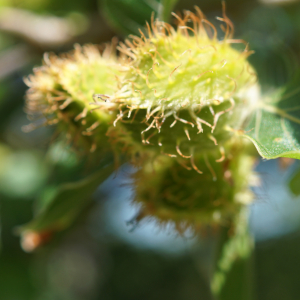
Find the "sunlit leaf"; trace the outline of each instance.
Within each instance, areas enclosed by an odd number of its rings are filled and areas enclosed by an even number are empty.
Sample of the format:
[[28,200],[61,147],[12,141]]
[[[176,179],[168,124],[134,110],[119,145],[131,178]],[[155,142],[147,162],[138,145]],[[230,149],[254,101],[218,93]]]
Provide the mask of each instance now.
[[272,159],[280,157],[286,157],[300,159],[300,93],[300,72],[287,87],[282,90],[282,92],[276,94],[272,97],[261,103],[259,105],[246,129],[245,137],[248,137],[253,142],[261,156],[267,159]]
[[95,191],[97,187],[111,175],[114,169],[112,165],[110,165],[84,179],[76,182],[70,183],[62,184],[53,195],[51,199],[47,201],[48,205],[30,222],[20,228],[20,232],[32,231],[36,232],[57,231],[62,230],[69,226],[80,213],[89,203],[90,198]]

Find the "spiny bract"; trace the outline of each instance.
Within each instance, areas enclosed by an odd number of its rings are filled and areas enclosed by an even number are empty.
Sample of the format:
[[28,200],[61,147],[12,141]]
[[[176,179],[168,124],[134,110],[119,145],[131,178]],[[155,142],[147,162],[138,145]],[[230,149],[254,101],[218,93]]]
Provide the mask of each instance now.
[[239,145],[230,145],[230,152],[232,154],[221,163],[216,163],[215,160],[218,154],[213,151],[207,155],[197,155],[193,162],[203,174],[199,175],[184,168],[171,158],[162,155],[155,158],[154,160],[144,164],[133,176],[133,184],[135,192],[134,202],[142,206],[139,214],[136,221],[146,217],[152,217],[161,224],[173,223],[178,230],[182,232],[189,228],[193,230],[199,229],[206,225],[221,224],[234,215],[240,210],[243,205],[251,203],[253,196],[248,185],[255,183],[256,176],[251,172],[254,162],[253,158],[243,153],[243,146]]
[[44,66],[34,69],[34,74],[25,79],[26,84],[30,87],[26,95],[26,108],[28,115],[34,119],[41,114],[44,124],[50,125],[53,124],[58,124],[60,131],[65,132],[70,141],[79,147],[93,151],[97,148],[104,148],[108,146],[108,142],[105,135],[109,126],[117,115],[107,105],[105,109],[93,111],[92,108],[93,94],[98,93],[111,93],[115,91],[116,83],[115,75],[120,75],[116,67],[117,62],[115,54],[112,46],[108,45],[102,55],[97,47],[93,45],[86,45],[82,47],[75,45],[75,51],[59,56],[45,54],[44,59]]
[[[119,107],[119,113],[114,123],[116,127],[121,121],[133,143],[143,144],[159,153],[164,153],[170,156],[189,158],[195,153],[210,151],[218,145],[223,157],[222,144],[230,139],[236,131],[241,129],[242,125],[257,99],[257,89],[255,72],[246,59],[252,52],[248,50],[248,45],[241,53],[231,47],[231,43],[243,43],[243,41],[232,39],[233,25],[224,12],[223,18],[218,18],[226,24],[224,40],[218,40],[216,30],[210,22],[205,19],[201,11],[197,7],[197,15],[191,12],[185,12],[182,19],[175,15],[179,23],[177,31],[167,23],[152,19],[152,31],[148,25],[148,39],[141,31],[141,37],[132,36],[131,41],[126,40],[126,44],[120,43],[119,50],[128,57],[122,60],[123,79],[119,78],[118,91],[112,95],[97,95],[100,107],[114,103]],[[190,28],[189,23],[194,24]]]

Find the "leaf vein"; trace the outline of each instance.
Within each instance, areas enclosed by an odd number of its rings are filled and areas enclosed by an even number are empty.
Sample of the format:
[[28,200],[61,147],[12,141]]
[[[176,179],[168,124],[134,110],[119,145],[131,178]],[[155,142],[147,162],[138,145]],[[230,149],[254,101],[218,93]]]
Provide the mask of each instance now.
[[294,150],[298,150],[296,146],[292,137],[288,131],[284,122],[285,121],[283,117],[281,117],[281,127],[283,131],[284,135],[286,135],[286,138],[291,142],[289,143],[293,146]]
[[260,107],[263,109],[268,112],[277,114],[282,117],[287,119],[298,124],[300,124],[300,119],[297,118],[292,116],[284,111],[284,110],[278,108],[274,106],[267,105],[261,102]]

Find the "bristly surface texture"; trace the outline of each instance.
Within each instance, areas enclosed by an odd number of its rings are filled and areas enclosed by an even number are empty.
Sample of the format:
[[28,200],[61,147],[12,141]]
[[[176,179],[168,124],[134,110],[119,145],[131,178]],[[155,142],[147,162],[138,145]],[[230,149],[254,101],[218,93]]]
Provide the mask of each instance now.
[[246,44],[243,52],[239,52],[231,47],[231,43],[244,43],[244,41],[232,39],[233,31],[233,25],[223,11],[223,18],[219,18],[224,24],[225,37],[218,41],[216,29],[204,16],[197,7],[197,14],[187,11],[182,18],[176,15],[178,26],[177,30],[167,23],[152,20],[151,29],[148,23],[148,38],[142,32],[140,37],[132,36],[130,40],[120,43],[119,49],[127,58],[123,57],[122,66],[123,78],[119,78],[118,91],[112,95],[97,95],[100,107],[114,103],[119,105],[119,113],[114,122],[115,127],[121,122],[134,143],[141,143],[159,153],[163,153],[173,157],[189,158],[197,152],[203,152],[214,150],[217,145],[223,154],[222,145],[232,137],[236,131],[240,130],[253,105],[257,100],[257,89],[255,72],[247,61],[247,57],[252,53]]
[[[65,133],[70,142],[79,148],[90,149],[92,152],[104,146],[108,146],[108,142],[106,136],[106,132],[116,116],[113,110],[108,106],[101,110],[93,111],[91,105],[93,94],[98,93],[114,93],[116,86],[116,81],[115,76],[119,73],[116,67],[117,62],[113,46],[107,45],[102,55],[96,46],[92,45],[86,45],[82,47],[76,45],[75,50],[69,53],[59,56],[45,54],[44,59],[44,66],[34,69],[34,74],[25,79],[26,84],[30,87],[26,95],[26,109],[28,116],[34,120],[40,118],[39,122],[45,125],[57,124],[60,131]],[[35,127],[37,123],[30,126]]]
[[239,211],[243,205],[251,203],[253,199],[253,195],[249,187],[254,181],[256,175],[252,172],[253,162],[253,158],[243,153],[243,145],[231,145],[231,155],[220,163],[214,162],[219,153],[212,152],[207,155],[197,155],[193,163],[203,172],[202,176],[179,165],[175,160],[165,156],[159,156],[153,161],[144,164],[133,176],[133,180],[135,191],[134,203],[138,204],[141,208],[136,220],[137,222],[144,218],[153,218],[162,225],[166,225],[172,223],[179,232],[185,232],[188,228],[196,231],[208,225],[224,223]]

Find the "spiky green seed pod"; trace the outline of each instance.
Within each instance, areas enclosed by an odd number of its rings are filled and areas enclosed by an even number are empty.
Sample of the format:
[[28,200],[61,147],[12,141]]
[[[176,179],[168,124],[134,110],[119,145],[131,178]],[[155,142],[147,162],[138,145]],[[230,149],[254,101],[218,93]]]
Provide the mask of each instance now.
[[253,196],[249,186],[255,177],[252,171],[254,161],[253,157],[244,154],[245,150],[242,145],[232,145],[228,150],[231,154],[223,162],[219,163],[215,161],[218,155],[215,150],[208,154],[195,156],[193,163],[199,171],[204,173],[200,175],[190,171],[191,168],[187,167],[183,168],[176,160],[162,155],[155,158],[154,160],[144,164],[133,176],[133,181],[135,192],[135,197],[134,202],[142,207],[137,220],[147,217],[152,217],[161,224],[173,223],[178,231],[182,232],[189,228],[197,230],[206,225],[220,224],[236,214],[243,205],[251,203]]
[[68,138],[76,145],[80,148],[89,149],[93,152],[97,147],[102,149],[108,147],[108,143],[106,133],[108,128],[116,117],[115,112],[108,106],[102,109],[92,110],[93,94],[97,93],[101,94],[114,93],[117,83],[115,76],[120,75],[116,66],[117,63],[115,54],[112,46],[107,46],[102,55],[97,47],[93,45],[86,45],[82,47],[76,45],[73,52],[59,56],[51,55],[44,55],[44,66],[34,69],[34,74],[29,76],[25,81],[30,88],[27,92],[26,97],[26,109],[29,117],[35,118],[41,115],[45,124],[49,125],[54,124],[58,124],[59,131],[66,133]]
[[[117,127],[118,122],[122,122],[133,142],[143,144],[157,152],[179,157],[188,157],[196,153],[214,150],[217,144],[220,147],[233,136],[235,131],[242,129],[242,125],[252,108],[258,97],[255,72],[246,59],[251,53],[247,45],[243,53],[233,49],[231,44],[244,42],[232,39],[233,25],[224,12],[222,20],[226,26],[224,40],[218,40],[215,28],[203,15],[198,8],[197,13],[185,12],[182,19],[176,16],[179,22],[177,31],[167,23],[158,21],[152,22],[152,30],[148,24],[148,38],[142,33],[141,37],[134,36],[124,44],[120,44],[119,50],[129,57],[123,62],[124,78],[119,80],[119,89],[116,94],[97,97],[108,103],[118,104],[120,112],[114,123]],[[212,34],[209,34],[211,28]]]

